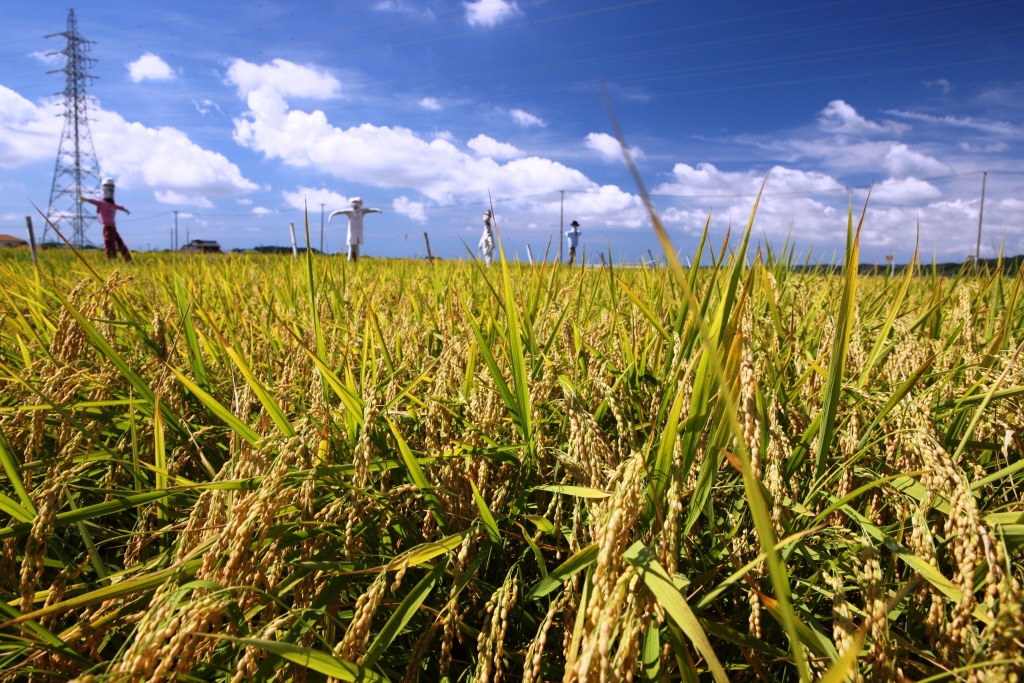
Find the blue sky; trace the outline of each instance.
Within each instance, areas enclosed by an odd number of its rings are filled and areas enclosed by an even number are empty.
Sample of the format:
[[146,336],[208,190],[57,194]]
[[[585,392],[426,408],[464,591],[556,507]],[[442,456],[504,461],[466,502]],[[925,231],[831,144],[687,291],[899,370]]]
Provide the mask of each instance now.
[[[506,244],[524,258],[527,243],[538,258],[557,235],[563,190],[565,221],[579,220],[585,248],[633,261],[659,249],[609,123],[598,85],[603,82],[641,173],[678,249],[692,251],[709,215],[714,239],[745,224],[762,180],[769,177],[754,225],[755,237],[779,247],[788,235],[826,261],[842,250],[850,194],[858,214],[873,183],[863,235],[863,261],[907,260],[919,221],[923,256],[960,261],[975,248],[982,174],[987,169],[982,256],[992,255],[1004,239],[1009,254],[1024,250],[1024,3],[998,0],[893,3],[862,0],[691,3],[678,0],[368,0],[361,2],[176,2],[174,7],[112,0],[76,6],[79,31],[96,42],[91,129],[101,169],[118,180],[118,201],[133,212],[119,220],[119,231],[132,249],[168,247],[175,209],[182,237],[216,239],[226,247],[289,244],[288,223],[302,224],[305,203],[318,247],[321,203],[328,214],[356,196],[385,213],[367,217],[365,255],[414,256],[423,253],[423,231],[440,256],[464,256],[463,242],[475,247],[490,192]],[[47,205],[60,132],[63,80],[61,59],[46,54],[63,48],[62,40],[43,36],[65,30],[67,4],[40,0],[5,8],[0,53],[0,232],[23,235],[25,216]],[[340,249],[345,227],[336,220],[325,230],[328,249]]]

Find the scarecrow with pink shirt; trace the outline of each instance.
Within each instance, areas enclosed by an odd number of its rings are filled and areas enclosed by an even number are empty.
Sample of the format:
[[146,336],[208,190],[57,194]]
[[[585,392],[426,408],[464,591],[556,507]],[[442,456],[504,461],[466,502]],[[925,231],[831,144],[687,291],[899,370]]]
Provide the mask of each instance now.
[[120,210],[130,215],[129,210],[115,203],[114,198],[115,184],[112,178],[105,178],[102,184],[103,200],[97,200],[85,197],[80,197],[80,202],[87,202],[96,206],[99,219],[103,227],[104,249],[108,259],[115,259],[119,251],[127,263],[132,263],[132,258],[130,252],[121,238],[116,228],[115,219],[116,210]]

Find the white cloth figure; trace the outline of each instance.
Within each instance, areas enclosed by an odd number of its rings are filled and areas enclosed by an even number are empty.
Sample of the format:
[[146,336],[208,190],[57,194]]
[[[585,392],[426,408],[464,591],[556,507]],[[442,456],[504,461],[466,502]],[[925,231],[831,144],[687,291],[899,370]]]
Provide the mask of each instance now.
[[346,242],[348,246],[348,259],[354,261],[358,259],[359,247],[363,242],[364,231],[363,226],[364,215],[371,213],[383,214],[382,210],[369,208],[362,208],[362,198],[355,197],[350,200],[351,208],[344,210],[338,210],[331,213],[328,219],[329,223],[336,215],[347,215],[349,221]]
[[492,215],[489,210],[484,212],[483,216],[484,224],[484,230],[482,235],[478,244],[478,248],[482,253],[486,265],[490,266],[492,262],[492,256],[495,244],[491,225]]
[[569,244],[569,261],[570,265],[574,263],[575,255],[581,232],[579,229],[579,223],[574,220],[571,224],[571,229],[565,233]]

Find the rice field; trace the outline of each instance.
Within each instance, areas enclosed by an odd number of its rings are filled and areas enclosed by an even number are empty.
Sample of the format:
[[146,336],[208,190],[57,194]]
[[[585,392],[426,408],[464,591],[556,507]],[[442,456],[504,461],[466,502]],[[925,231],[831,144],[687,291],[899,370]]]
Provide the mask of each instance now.
[[14,681],[654,681],[1005,681],[1024,673],[1024,510],[1020,483],[1024,476],[1024,280],[997,270],[944,277],[922,264],[895,275],[857,275],[857,236],[852,219],[844,272],[796,272],[803,255],[749,243],[750,230],[728,245],[703,242],[691,259],[709,267],[609,267],[363,260],[355,265],[331,257],[138,255],[130,268],[92,254],[46,252],[37,271],[26,252],[0,254],[0,679]]

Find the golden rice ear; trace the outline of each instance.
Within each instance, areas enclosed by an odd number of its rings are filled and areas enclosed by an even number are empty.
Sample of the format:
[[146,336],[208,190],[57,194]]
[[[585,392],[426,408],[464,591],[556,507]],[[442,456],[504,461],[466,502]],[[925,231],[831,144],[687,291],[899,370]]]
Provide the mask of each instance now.
[[494,270],[466,261],[367,260],[355,268],[307,249],[306,257],[150,255],[132,271],[116,270],[87,250],[43,251],[38,268],[18,250],[0,251],[0,610],[1,670],[16,678],[106,679],[223,678],[242,683],[320,675],[340,680],[659,680],[938,679],[956,673],[1006,679],[1020,667],[1021,511],[1024,285],[1020,273],[908,268],[890,275],[857,272],[853,211],[846,219],[851,244],[842,269],[796,262],[793,244],[761,244],[748,263],[750,227],[717,236],[709,259],[710,219],[688,268],[667,248],[665,268],[526,266],[504,257]]

